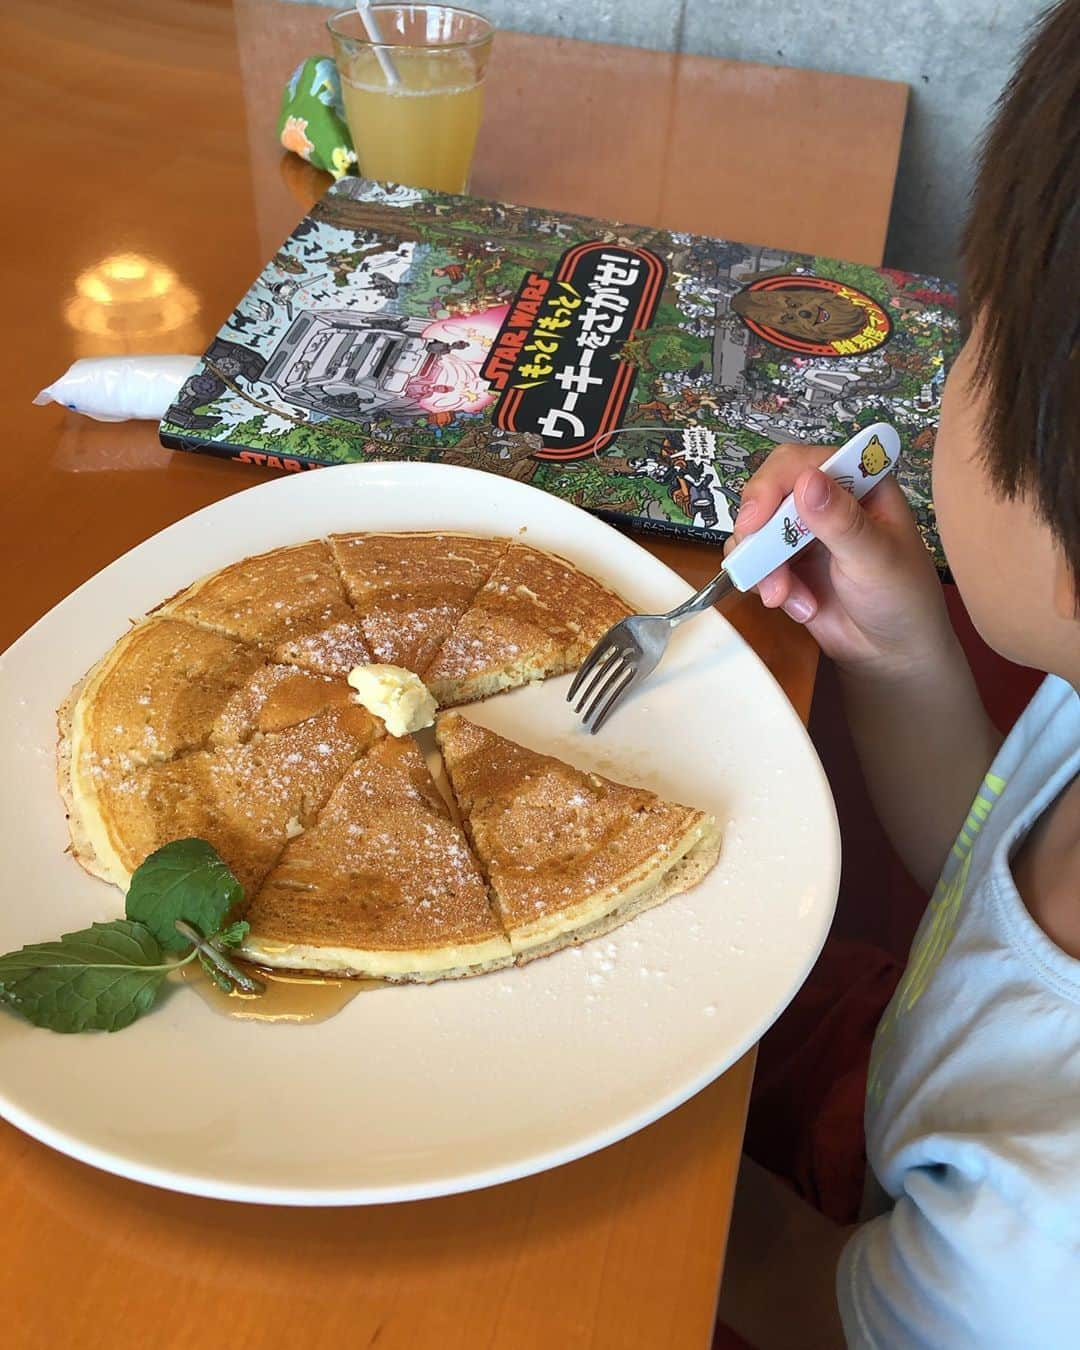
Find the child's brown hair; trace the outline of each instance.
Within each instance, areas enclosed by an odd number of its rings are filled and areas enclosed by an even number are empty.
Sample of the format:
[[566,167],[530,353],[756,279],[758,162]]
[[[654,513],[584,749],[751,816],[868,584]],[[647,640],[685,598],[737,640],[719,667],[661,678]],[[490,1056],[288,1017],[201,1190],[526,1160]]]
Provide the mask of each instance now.
[[1062,546],[1071,569],[1080,606],[1080,0],[1065,0],[1044,13],[999,103],[997,113],[984,139],[963,247],[967,313],[978,326],[979,349],[974,379],[987,395],[984,454],[994,485],[1007,496],[1028,493]]

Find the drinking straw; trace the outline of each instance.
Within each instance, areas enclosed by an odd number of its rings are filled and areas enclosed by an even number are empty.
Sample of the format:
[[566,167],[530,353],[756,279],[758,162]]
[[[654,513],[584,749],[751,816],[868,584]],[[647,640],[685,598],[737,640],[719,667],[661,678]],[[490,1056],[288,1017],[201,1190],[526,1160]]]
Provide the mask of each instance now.
[[384,43],[376,15],[370,10],[371,0],[356,0],[356,10],[364,26],[368,38],[372,45],[388,85],[392,89],[400,89],[401,81],[397,70]]

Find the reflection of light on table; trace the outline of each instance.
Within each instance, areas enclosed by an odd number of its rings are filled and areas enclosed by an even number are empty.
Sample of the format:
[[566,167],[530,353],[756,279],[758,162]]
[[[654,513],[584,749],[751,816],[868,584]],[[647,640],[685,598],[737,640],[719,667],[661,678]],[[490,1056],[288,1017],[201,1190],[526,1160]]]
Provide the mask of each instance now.
[[173,452],[161,446],[155,438],[147,439],[147,422],[102,423],[73,413],[68,414],[60,431],[51,465],[59,471],[78,474],[123,471],[163,470],[173,457]]
[[75,293],[65,306],[65,323],[77,333],[76,350],[79,356],[201,348],[205,344],[191,322],[201,306],[198,298],[169,266],[138,253],[126,252],[107,256],[75,278]]

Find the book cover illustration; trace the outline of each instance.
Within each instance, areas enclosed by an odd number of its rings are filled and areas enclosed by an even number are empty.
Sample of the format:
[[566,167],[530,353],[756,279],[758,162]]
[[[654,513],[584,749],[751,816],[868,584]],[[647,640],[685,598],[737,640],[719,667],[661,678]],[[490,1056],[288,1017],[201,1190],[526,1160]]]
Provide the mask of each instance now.
[[935,279],[775,249],[348,179],[336,184],[288,238],[222,328],[161,424],[164,444],[288,470],[382,459],[434,460],[512,475],[620,523],[718,541],[727,535],[744,481],[780,441],[835,445],[876,420],[893,422],[905,447],[898,474],[930,548],[941,563],[930,498],[930,461],[944,375],[959,343],[955,290]]

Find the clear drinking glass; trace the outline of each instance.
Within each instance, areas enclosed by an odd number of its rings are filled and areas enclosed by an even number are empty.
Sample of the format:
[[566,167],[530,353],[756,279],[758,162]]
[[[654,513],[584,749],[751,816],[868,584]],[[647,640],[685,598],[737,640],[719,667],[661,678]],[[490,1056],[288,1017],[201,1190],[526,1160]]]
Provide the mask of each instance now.
[[483,85],[494,32],[491,24],[479,14],[442,4],[380,4],[369,7],[381,41],[374,43],[357,10],[336,14],[328,23],[340,77],[346,116],[363,177],[456,193],[467,191],[482,107]]

